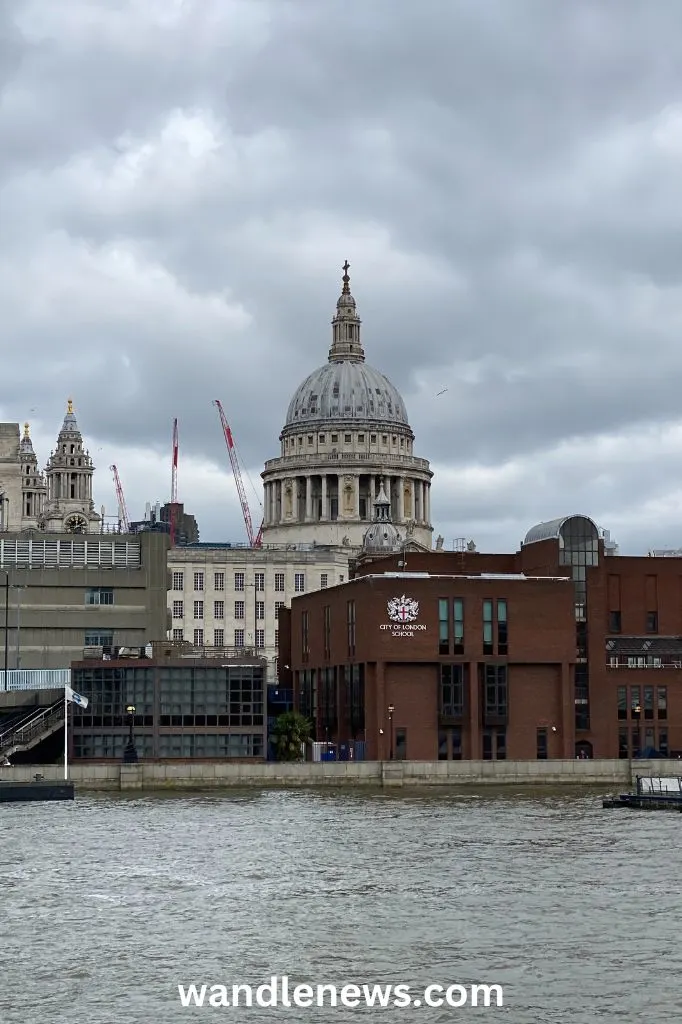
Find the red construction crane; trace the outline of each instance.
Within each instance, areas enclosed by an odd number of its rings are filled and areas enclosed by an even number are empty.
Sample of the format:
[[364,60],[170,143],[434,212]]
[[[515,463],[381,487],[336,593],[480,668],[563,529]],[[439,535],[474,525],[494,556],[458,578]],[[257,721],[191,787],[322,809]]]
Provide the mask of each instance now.
[[237,487],[250,547],[262,547],[263,521],[256,536],[254,536],[252,519],[243,483],[239,462],[230,427],[219,399],[213,401],[218,410],[235,481]]
[[178,421],[175,417],[173,424],[172,447],[172,465],[171,488],[171,495],[169,512],[170,514],[170,539],[171,547],[175,545],[177,526],[177,479],[178,457],[179,444],[178,435]]
[[111,465],[110,470],[113,474],[114,481],[118,504],[118,511],[119,525],[125,533],[130,533],[130,523],[121,482],[119,474],[116,465]]

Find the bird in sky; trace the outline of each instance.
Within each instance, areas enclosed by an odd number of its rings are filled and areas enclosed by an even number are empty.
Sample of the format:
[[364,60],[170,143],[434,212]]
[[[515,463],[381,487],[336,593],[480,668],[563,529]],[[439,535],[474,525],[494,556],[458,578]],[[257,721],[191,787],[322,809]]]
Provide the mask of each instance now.
[[437,397],[448,391],[448,388],[445,388],[437,393],[436,397]]

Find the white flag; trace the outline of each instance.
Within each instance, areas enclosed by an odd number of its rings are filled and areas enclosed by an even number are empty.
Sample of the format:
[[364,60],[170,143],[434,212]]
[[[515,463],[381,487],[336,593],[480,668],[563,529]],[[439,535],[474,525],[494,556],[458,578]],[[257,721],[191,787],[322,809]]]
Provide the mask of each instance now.
[[65,694],[66,700],[71,701],[85,709],[88,707],[89,702],[88,698],[82,696],[77,693],[67,685],[65,687]]

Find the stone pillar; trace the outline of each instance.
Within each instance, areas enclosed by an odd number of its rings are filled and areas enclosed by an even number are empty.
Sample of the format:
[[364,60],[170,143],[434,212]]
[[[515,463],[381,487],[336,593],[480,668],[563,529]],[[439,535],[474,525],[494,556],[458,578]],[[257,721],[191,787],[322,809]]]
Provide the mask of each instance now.
[[356,519],[360,517],[360,474],[353,474],[354,496],[354,513]]
[[327,477],[324,472],[321,477],[321,513],[320,517],[323,521],[329,519],[329,512],[327,488]]
[[312,478],[308,473],[305,477],[306,496],[305,499],[305,520],[309,523],[312,519]]
[[392,517],[393,508],[392,507],[391,480],[391,476],[384,476],[383,479],[384,490],[390,504],[390,512]]
[[430,486],[428,483],[424,485],[425,487],[425,521],[428,525],[431,521],[430,494]]
[[404,477],[398,477],[398,499],[397,504],[398,520],[401,524],[405,518],[404,495],[405,480]]
[[337,480],[337,519],[340,520],[344,517],[344,506],[343,483],[343,474],[336,474]]
[[424,523],[425,519],[424,505],[425,499],[425,486],[423,481],[419,481],[417,485],[418,486],[419,500],[419,521]]
[[373,473],[369,479],[370,482],[369,487],[370,505],[369,520],[373,519],[374,513],[374,507],[373,507],[376,496],[375,483],[376,479]]

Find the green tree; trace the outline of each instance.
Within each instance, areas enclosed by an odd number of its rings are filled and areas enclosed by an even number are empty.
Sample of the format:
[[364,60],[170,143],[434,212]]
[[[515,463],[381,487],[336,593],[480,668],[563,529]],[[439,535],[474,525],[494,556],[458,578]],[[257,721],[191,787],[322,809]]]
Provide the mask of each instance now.
[[302,760],[301,745],[307,743],[311,734],[311,723],[297,711],[289,711],[278,717],[273,730],[273,736],[277,760],[281,762],[293,762]]

